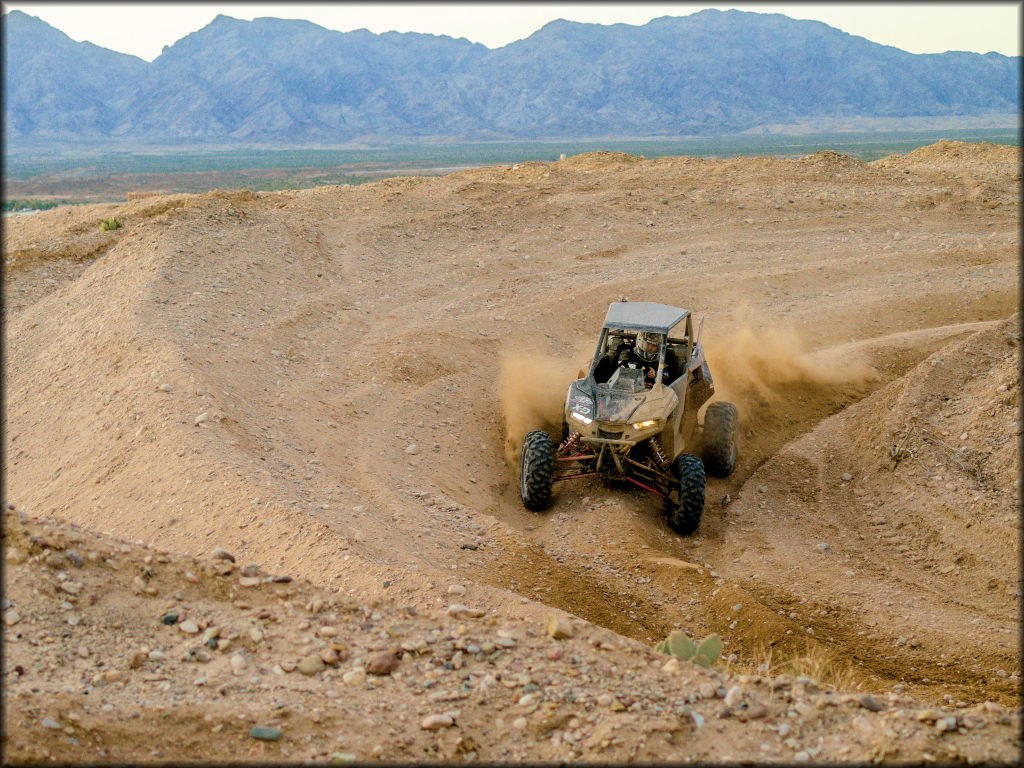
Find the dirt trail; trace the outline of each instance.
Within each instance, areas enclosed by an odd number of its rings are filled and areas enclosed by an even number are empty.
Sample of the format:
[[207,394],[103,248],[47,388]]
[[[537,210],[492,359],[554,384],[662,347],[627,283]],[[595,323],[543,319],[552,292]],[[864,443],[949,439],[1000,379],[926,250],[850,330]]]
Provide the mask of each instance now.
[[[1019,315],[1019,151],[1014,147],[942,144],[868,164],[826,152],[803,159],[644,159],[599,152],[550,163],[470,170],[435,179],[397,178],[370,185],[279,193],[221,192],[45,212],[8,221],[5,230],[5,488],[16,507],[194,556],[225,546],[244,561],[300,576],[351,599],[400,594],[410,604],[435,605],[438,582],[457,577],[514,603],[521,596],[560,608],[628,637],[651,644],[676,626],[696,635],[720,632],[733,668],[810,671],[850,690],[908,692],[924,702],[993,700],[1016,707],[1019,678]],[[718,391],[742,404],[741,461],[733,478],[710,482],[705,520],[694,538],[674,536],[643,492],[579,482],[559,490],[550,512],[530,514],[519,504],[513,445],[530,420],[557,408],[577,364],[588,357],[608,303],[623,296],[686,306],[701,318]],[[97,240],[96,222],[113,214],[126,226]]]

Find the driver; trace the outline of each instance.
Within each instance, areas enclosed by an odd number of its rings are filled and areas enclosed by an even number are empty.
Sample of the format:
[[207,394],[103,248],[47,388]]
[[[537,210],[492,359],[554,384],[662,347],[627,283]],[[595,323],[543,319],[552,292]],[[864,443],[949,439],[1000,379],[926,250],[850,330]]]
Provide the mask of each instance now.
[[[618,365],[622,367],[638,368],[644,371],[645,385],[648,389],[653,386],[657,372],[661,335],[650,332],[642,332],[637,334],[635,342],[632,346],[624,346],[618,356]],[[667,369],[663,374],[663,380],[667,381],[668,377]]]

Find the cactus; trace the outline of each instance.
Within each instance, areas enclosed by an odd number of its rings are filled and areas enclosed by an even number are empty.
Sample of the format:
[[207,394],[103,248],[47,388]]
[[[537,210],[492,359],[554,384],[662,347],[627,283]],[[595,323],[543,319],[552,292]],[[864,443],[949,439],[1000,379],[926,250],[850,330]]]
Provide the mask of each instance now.
[[118,229],[122,227],[122,223],[115,217],[105,219],[101,221],[101,231],[109,231]]
[[667,643],[668,652],[681,660],[688,660],[693,658],[697,651],[697,644],[687,636],[684,632],[678,631],[674,631],[669,636]]
[[705,657],[709,663],[705,666],[710,666],[719,656],[723,648],[723,643],[720,637],[716,634],[712,634],[705,638],[699,645],[697,649],[697,655]]
[[676,630],[671,633],[668,638],[656,644],[655,650],[675,657],[683,661],[691,661],[701,666],[711,667],[720,655],[723,645],[722,641],[717,634],[710,635],[698,644],[691,639],[682,631]]

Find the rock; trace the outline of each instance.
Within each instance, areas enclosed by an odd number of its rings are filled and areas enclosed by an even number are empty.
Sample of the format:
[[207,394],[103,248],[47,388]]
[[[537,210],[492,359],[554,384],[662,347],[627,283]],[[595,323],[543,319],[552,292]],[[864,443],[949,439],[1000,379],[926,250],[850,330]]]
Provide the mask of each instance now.
[[428,730],[436,730],[454,725],[454,719],[448,714],[434,714],[424,717],[420,724],[421,729]]
[[308,655],[299,661],[296,668],[302,675],[312,676],[323,670],[325,666],[324,662],[319,655]]
[[154,661],[163,661],[167,658],[165,653],[159,650],[154,649],[148,653],[148,659]]
[[225,560],[233,563],[236,561],[233,555],[221,547],[216,547],[211,553],[210,557],[215,560]]
[[40,721],[40,725],[45,728],[57,730],[61,728],[60,724],[56,722],[56,721],[49,717],[45,717]]
[[5,625],[12,626],[18,623],[21,619],[20,614],[16,610],[10,609],[4,613],[4,617]]
[[793,705],[793,709],[802,717],[806,719],[811,719],[817,715],[817,709],[813,706],[803,701],[798,701]]
[[346,684],[356,687],[366,684],[366,670],[362,667],[356,667],[343,674],[343,680]]
[[679,671],[681,667],[679,659],[675,657],[672,657],[661,667],[662,671],[668,673],[674,673]]
[[514,638],[508,637],[497,637],[496,644],[506,648],[512,648],[516,646],[517,642]]
[[282,735],[282,731],[277,728],[262,726],[254,726],[250,731],[250,737],[255,739],[267,741],[276,741],[281,739]]
[[574,634],[574,629],[571,622],[568,617],[562,614],[550,614],[547,619],[546,634],[553,639],[562,639],[571,638]]
[[139,650],[138,652],[133,653],[129,660],[127,665],[129,669],[137,669],[142,667],[146,660],[147,656]]
[[163,624],[169,626],[173,625],[177,622],[179,617],[177,613],[170,612],[164,615],[161,620]]
[[447,593],[450,595],[454,595],[461,596],[466,594],[466,587],[458,584],[451,584],[447,589]]
[[245,657],[238,653],[233,653],[229,660],[229,663],[233,674],[238,675],[246,668],[247,664]]
[[851,474],[847,472],[842,474],[841,478],[843,482],[848,482],[852,481],[853,478]]
[[209,417],[208,412],[203,412],[196,417],[194,421],[195,424],[198,425],[202,424],[208,421]]
[[466,618],[478,618],[484,616],[484,611],[476,608],[471,608],[461,604],[455,603],[448,607],[445,614],[457,619]]
[[366,670],[367,674],[380,675],[389,675],[399,665],[399,660],[395,654],[389,650],[384,650],[371,655],[367,661]]
[[109,670],[103,674],[103,679],[109,682],[117,682],[123,679],[123,673],[118,670]]
[[829,544],[825,542],[820,542],[822,543],[817,544],[817,549],[824,553],[831,553],[832,550]]
[[562,659],[564,655],[564,652],[560,646],[550,646],[545,652],[545,659],[552,661],[556,661]]
[[778,727],[778,735],[781,737],[786,737],[792,731],[792,726],[788,723],[783,722]]
[[419,450],[417,445],[414,443],[409,443],[404,450],[407,455],[413,455],[417,454]]
[[710,682],[700,683],[698,691],[703,699],[713,699],[716,695],[716,686]]
[[70,581],[65,581],[60,584],[60,589],[68,594],[75,595],[79,594],[83,586],[82,582]]
[[241,576],[239,579],[239,585],[243,587],[253,587],[259,585],[261,582],[261,578],[257,576]]
[[884,709],[884,705],[871,695],[862,695],[857,699],[858,705],[870,711],[876,712]]
[[741,713],[744,719],[751,720],[761,719],[767,716],[768,710],[766,706],[759,702],[752,702],[745,711]]
[[739,703],[743,697],[743,690],[738,686],[732,686],[726,694],[724,702],[726,706],[731,708]]
[[794,756],[794,762],[800,763],[809,762],[810,760],[810,754],[804,750],[799,750]]
[[320,657],[324,664],[332,666],[340,662],[340,657],[337,651],[333,648],[328,648],[320,651]]
[[949,716],[947,717],[943,717],[938,719],[935,724],[935,729],[940,733],[956,730],[958,724],[956,716]]
[[513,720],[512,727],[517,730],[523,730],[527,727],[528,723],[527,719],[524,717],[519,717]]
[[321,637],[328,638],[333,637],[337,635],[337,629],[332,626],[322,626],[317,629],[316,634]]
[[852,723],[856,729],[865,734],[870,734],[875,730],[870,720],[866,717],[862,716],[858,716],[853,719]]
[[259,628],[255,627],[251,627],[248,634],[251,640],[255,643],[260,643],[264,638],[264,634]]
[[179,624],[179,630],[187,634],[195,634],[199,632],[199,628],[197,624],[190,620],[186,620]]

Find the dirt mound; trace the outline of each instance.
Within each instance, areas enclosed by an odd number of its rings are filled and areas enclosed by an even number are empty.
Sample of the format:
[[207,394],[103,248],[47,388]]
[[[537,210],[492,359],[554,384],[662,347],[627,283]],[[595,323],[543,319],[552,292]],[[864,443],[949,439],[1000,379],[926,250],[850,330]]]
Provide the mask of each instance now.
[[904,155],[893,155],[871,162],[874,167],[911,172],[916,170],[969,173],[976,181],[995,174],[1010,180],[1020,181],[1021,147],[984,142],[972,143],[943,140],[934,144],[918,148]]
[[[908,668],[932,667],[928,677],[941,680],[948,690],[983,689],[1012,696],[1016,684],[995,672],[1019,665],[1015,625],[1020,596],[1016,581],[1007,579],[1004,564],[1020,558],[1016,510],[1019,505],[1018,421],[1018,318],[984,325],[963,337],[950,341],[905,374],[785,447],[750,477],[756,493],[743,492],[730,512],[749,523],[764,557],[795,564],[804,553],[800,567],[816,584],[809,597],[828,607],[824,615],[855,610],[870,629],[859,641],[854,663],[868,667],[896,658],[892,653],[906,647],[914,649]],[[952,648],[945,638],[964,626],[988,627],[989,633],[968,633]],[[829,642],[844,644],[840,623],[828,626]],[[776,589],[786,589],[786,570],[766,579]],[[850,600],[842,585],[860,581],[864,590]],[[727,544],[727,552],[750,544],[742,535]],[[877,594],[878,600],[861,603],[861,594]]]
[[[514,623],[515,650],[498,655],[500,626],[468,631],[483,655],[467,680],[446,652],[402,657],[409,749],[392,753],[389,717],[343,683],[287,708],[312,722],[289,754],[329,756],[331,729],[350,728],[359,757],[526,756],[663,759],[685,754],[869,759],[895,743],[905,758],[976,756],[974,736],[985,737],[994,757],[1014,742],[971,724],[975,705],[1018,706],[1017,589],[1008,579],[1019,551],[1011,522],[1019,460],[1013,449],[1020,351],[1009,343],[1018,306],[1019,168],[1001,159],[953,173],[863,167],[840,176],[829,162],[615,158],[600,154],[555,163],[479,169],[444,177],[280,193],[210,193],[50,211],[5,221],[5,253],[34,248],[48,258],[6,270],[4,488],[17,509],[142,542],[190,571],[173,553],[204,560],[219,546],[268,573],[306,579],[344,607],[382,602],[345,631],[388,645],[406,607],[431,617],[455,581],[496,617],[551,605],[598,626],[612,648],[650,647],[677,626],[698,637],[717,631],[726,643],[720,669],[753,676],[814,672],[825,685],[894,702],[909,693],[957,732],[928,738],[912,716],[849,710],[838,695],[805,708],[766,694],[765,728],[730,716],[700,730],[680,706],[717,719],[723,706],[663,687],[639,649],[611,659],[572,650],[550,671],[543,667],[540,624]],[[699,535],[682,539],[666,529],[658,501],[640,492],[578,479],[557,489],[549,512],[530,514],[519,503],[515,432],[554,424],[573,367],[589,356],[607,305],[623,296],[684,306],[703,319],[713,376],[743,406],[740,464],[732,478],[710,481]],[[121,708],[131,701],[189,701],[174,678],[126,683],[126,698],[84,719],[115,734],[103,749],[135,760],[150,734]],[[26,755],[89,738],[45,707],[48,698],[30,688],[5,733]],[[34,599],[34,565],[26,560],[16,608],[27,652],[52,655],[65,648],[57,595]],[[241,705],[229,692],[283,697],[270,656],[254,648],[245,673],[226,677],[227,699],[177,711],[237,719]],[[46,655],[62,701],[81,700],[94,662]],[[418,732],[419,701],[462,710],[451,729]],[[137,606],[115,589],[83,626],[108,627]],[[149,617],[194,598],[170,575]],[[268,595],[275,615],[316,626],[295,598]],[[246,730],[225,741],[198,739],[196,749],[252,750]],[[457,624],[422,631],[426,648],[457,641]],[[114,214],[125,224],[94,250],[98,222]],[[304,627],[273,647],[319,649]],[[855,732],[817,730],[811,723],[858,722]],[[235,606],[240,643],[255,618]],[[247,602],[248,587],[234,581],[226,603]],[[634,692],[606,683],[638,674]],[[250,725],[279,716],[254,706]],[[42,716],[75,730],[39,729]],[[140,626],[138,644],[157,642]]]
[[633,165],[644,160],[642,156],[619,152],[605,151],[589,152],[571,156],[559,162],[559,170],[584,171],[589,171],[612,168],[618,170],[623,166]]
[[830,150],[823,150],[798,159],[796,162],[798,165],[826,169],[858,169],[864,167],[865,163],[847,155]]

